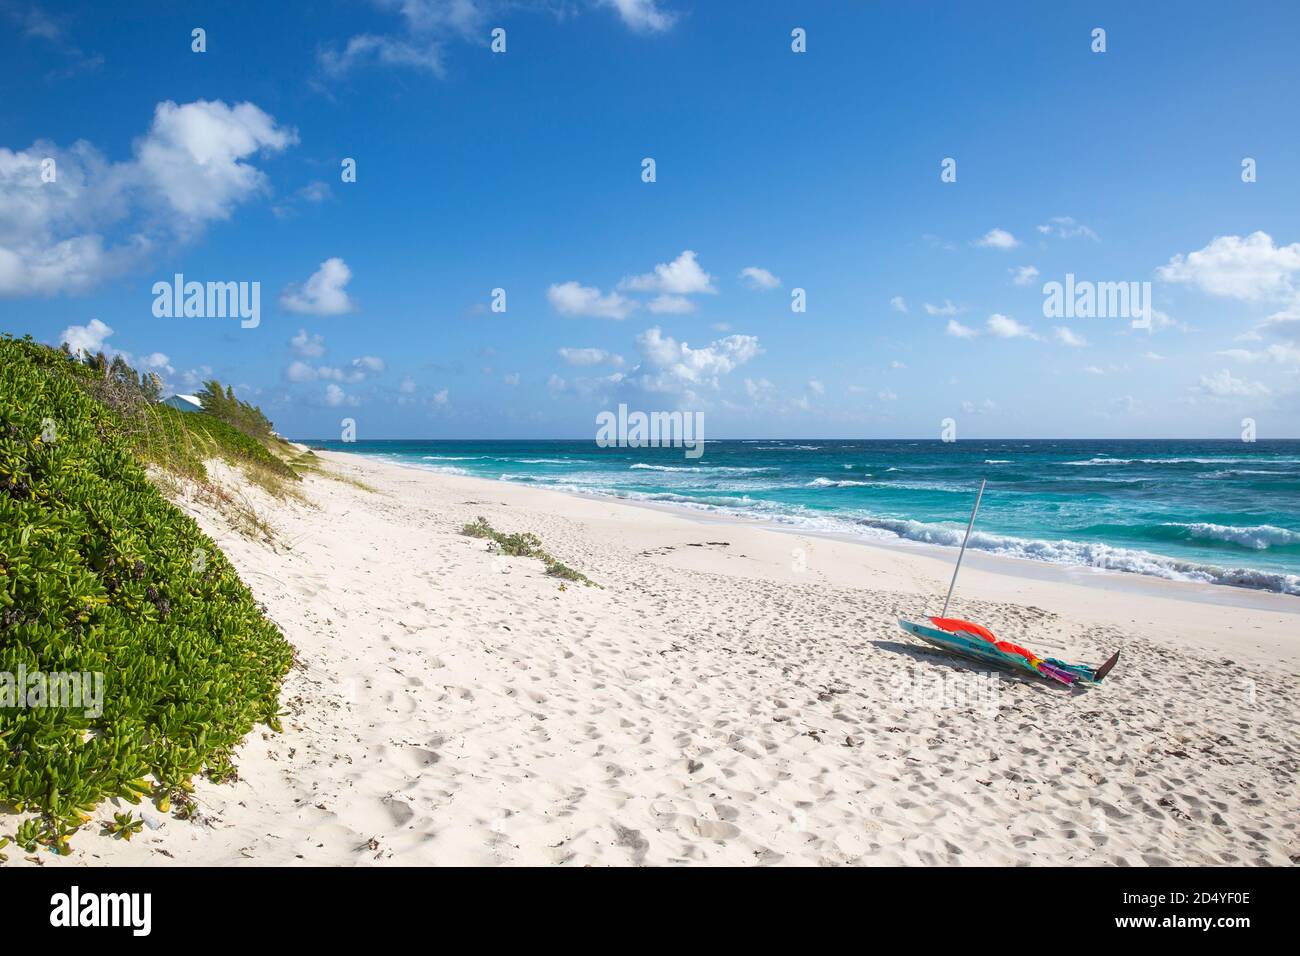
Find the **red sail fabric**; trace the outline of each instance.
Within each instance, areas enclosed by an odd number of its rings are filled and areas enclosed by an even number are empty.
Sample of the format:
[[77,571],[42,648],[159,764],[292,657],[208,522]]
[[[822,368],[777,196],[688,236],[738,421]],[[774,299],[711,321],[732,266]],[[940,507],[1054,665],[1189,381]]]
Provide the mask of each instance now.
[[1036,654],[1020,646],[997,639],[993,633],[981,625],[959,619],[931,617],[931,622],[940,629],[955,633],[960,632],[968,633],[986,640],[993,644],[997,649],[1005,653],[1015,654],[1023,657],[1032,664],[1040,659]]

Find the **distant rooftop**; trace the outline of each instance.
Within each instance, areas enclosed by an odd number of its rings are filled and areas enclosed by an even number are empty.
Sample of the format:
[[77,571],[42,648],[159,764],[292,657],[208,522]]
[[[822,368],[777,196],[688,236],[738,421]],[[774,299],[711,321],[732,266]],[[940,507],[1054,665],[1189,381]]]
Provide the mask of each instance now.
[[163,404],[184,411],[197,411],[202,410],[202,403],[195,395],[175,394],[163,400]]

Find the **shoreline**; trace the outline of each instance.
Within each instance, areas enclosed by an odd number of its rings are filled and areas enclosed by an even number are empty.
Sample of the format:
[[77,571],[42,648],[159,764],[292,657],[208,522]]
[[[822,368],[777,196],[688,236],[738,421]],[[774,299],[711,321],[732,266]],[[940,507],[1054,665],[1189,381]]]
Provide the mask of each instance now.
[[[1294,614],[1189,601],[1175,587],[1156,597],[964,566],[952,610],[1042,654],[1094,664],[1120,649],[1121,662],[1102,685],[1074,692],[939,653],[907,637],[895,621],[935,612],[951,578],[951,558],[678,513],[324,451],[322,473],[307,473],[296,496],[277,500],[246,487],[247,499],[276,531],[270,542],[243,537],[197,497],[176,500],[213,538],[296,650],[281,693],[282,733],[257,726],[236,749],[237,781],[196,780],[192,820],[109,799],[66,856],[44,859],[44,865],[1029,865],[1289,865],[1300,852],[1300,711],[1291,692],[1300,674]],[[551,577],[536,558],[502,556],[462,530],[481,516],[499,532],[536,534],[546,550],[599,586]],[[146,828],[129,843],[98,835],[98,827],[123,810],[142,815]],[[215,477],[238,483],[240,475],[214,468]]]
[[[1169,578],[1139,572],[1077,564],[1060,563],[969,548],[964,559],[964,567],[978,567],[991,573],[1102,588],[1114,587],[1147,597],[1169,597],[1223,606],[1248,608],[1300,615],[1300,596],[1259,587]],[[370,459],[439,476],[472,479],[496,485],[511,485],[573,497],[582,500],[606,500],[723,526],[738,523],[790,535],[814,537],[920,555],[955,562],[957,547],[895,536],[893,540],[826,529],[802,528],[767,517],[738,514],[675,502],[638,499],[598,490],[585,492],[569,488],[511,482],[480,475],[462,474],[372,454],[318,448],[318,452]],[[1154,556],[1170,560],[1181,560],[1165,555]]]

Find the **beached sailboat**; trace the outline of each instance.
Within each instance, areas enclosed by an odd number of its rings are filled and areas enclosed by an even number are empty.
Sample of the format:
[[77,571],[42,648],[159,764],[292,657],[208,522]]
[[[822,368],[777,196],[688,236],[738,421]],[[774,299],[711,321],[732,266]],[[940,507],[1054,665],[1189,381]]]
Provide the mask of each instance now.
[[981,625],[946,616],[960,568],[986,483],[982,481],[958,557],[942,613],[928,619],[929,624],[920,624],[900,618],[898,623],[903,630],[923,641],[947,651],[984,662],[1028,672],[1069,686],[1099,684],[1119,660],[1118,650],[1103,664],[1096,668],[1064,662],[1053,658],[1042,658],[1026,648],[997,638],[991,631]]

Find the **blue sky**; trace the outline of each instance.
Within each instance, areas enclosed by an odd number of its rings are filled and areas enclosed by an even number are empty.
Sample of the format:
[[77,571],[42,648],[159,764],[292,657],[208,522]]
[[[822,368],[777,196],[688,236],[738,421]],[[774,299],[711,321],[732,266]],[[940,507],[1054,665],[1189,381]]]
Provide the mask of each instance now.
[[[586,437],[603,408],[703,410],[709,437],[937,437],[944,417],[956,420],[959,437],[1237,437],[1243,417],[1256,419],[1260,437],[1300,437],[1300,128],[1294,120],[1296,4],[967,3],[705,3],[698,0],[380,0],[313,4],[309,16],[268,4],[0,3],[0,330],[124,351],[183,392],[208,375],[232,383],[292,437],[335,437],[348,416],[362,438]],[[1155,328],[1135,331],[1128,318],[1045,318],[1043,284],[1069,274],[1096,282],[1152,282]],[[181,272],[188,280],[261,283],[260,325],[218,317],[156,318],[152,286]],[[957,182],[940,181],[941,161],[956,159]],[[493,28],[506,30],[506,53],[490,51]],[[193,28],[206,30],[207,52],[191,52]],[[357,182],[341,182],[341,161],[356,160]],[[791,51],[793,28],[806,30],[806,53]],[[1242,182],[1243,158],[1256,160],[1256,182]],[[505,289],[506,312],[492,312],[492,289]],[[806,312],[791,311],[793,289],[806,290]],[[642,182],[643,158],[655,159],[656,182]],[[44,158],[55,159],[56,181],[40,180]],[[1092,52],[1095,27],[1105,28],[1106,52]]]

